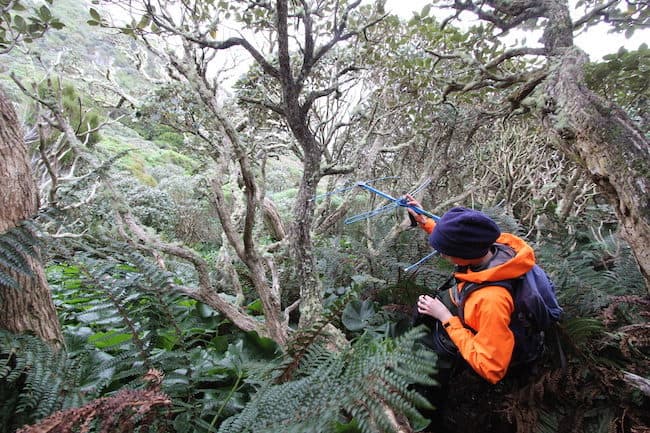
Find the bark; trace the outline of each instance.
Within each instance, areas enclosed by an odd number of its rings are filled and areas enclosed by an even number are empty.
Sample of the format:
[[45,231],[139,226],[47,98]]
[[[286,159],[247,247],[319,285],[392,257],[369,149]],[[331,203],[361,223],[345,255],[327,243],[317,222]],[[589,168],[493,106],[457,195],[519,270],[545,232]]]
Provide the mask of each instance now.
[[563,149],[571,157],[581,162],[593,180],[603,191],[614,208],[620,224],[622,235],[630,245],[646,281],[646,287],[650,290],[650,238],[650,143],[620,109],[607,103],[579,84],[582,76],[582,66],[586,60],[586,55],[574,47],[558,60],[557,72],[550,76],[545,86],[547,101],[555,106],[549,117]]
[[650,396],[650,380],[641,376],[628,372],[623,371],[623,375],[624,381],[633,386],[642,392],[645,396]]
[[[208,264],[202,257],[191,250],[184,247],[163,242],[148,233],[129,212],[115,212],[115,219],[119,234],[131,244],[133,248],[150,253],[155,256],[161,252],[185,260],[193,265],[198,277],[198,287],[176,286],[178,291],[194,299],[203,303],[220,312],[238,328],[245,331],[254,331],[263,337],[274,339],[278,337],[270,332],[266,322],[262,322],[249,315],[237,304],[232,304],[220,296],[217,285],[212,281]],[[284,344],[284,333],[278,343]],[[164,264],[160,263],[161,268],[165,268]]]
[[[285,345],[288,332],[284,322],[284,317],[282,313],[279,290],[274,290],[274,281],[269,282],[266,276],[266,271],[264,259],[258,252],[251,236],[244,234],[243,239],[239,237],[237,230],[231,220],[229,207],[222,192],[222,186],[216,177],[212,182],[212,189],[215,206],[226,238],[237,254],[239,258],[247,267],[254,287],[259,296],[263,306],[265,319],[263,329],[258,329],[260,335],[268,336],[281,345]],[[217,304],[217,309],[230,317],[237,317],[236,325],[242,329],[248,330],[248,325],[242,326],[246,323],[253,323],[256,327],[260,328],[260,323],[254,323],[254,319],[247,317],[243,317],[242,313],[235,307],[226,303]],[[218,295],[212,290],[208,275],[206,275],[206,282],[201,284],[203,296],[207,296],[214,301],[218,301]],[[247,216],[258,206],[248,203],[247,208]],[[245,230],[245,234],[252,231],[252,222],[249,230]]]
[[265,196],[262,202],[265,223],[274,241],[280,241],[284,239],[286,235],[284,225],[278,210],[272,200]]
[[[245,208],[242,232],[236,226],[232,218],[230,206],[223,194],[221,180],[215,177],[211,182],[214,204],[225,235],[230,245],[247,268],[254,287],[259,296],[263,306],[265,319],[263,329],[256,324],[259,333],[272,339],[280,345],[286,344],[289,329],[285,324],[281,304],[280,294],[275,281],[268,281],[265,259],[258,250],[259,247],[255,238],[254,229],[263,200],[260,195],[251,161],[245,145],[241,140],[237,130],[220,107],[214,95],[214,90],[209,85],[203,71],[188,67],[186,63],[172,56],[171,61],[176,70],[188,80],[198,93],[201,99],[211,111],[228,142],[233,156],[237,163],[243,185]],[[216,308],[230,317],[237,317],[236,325],[247,331],[250,327],[250,321],[242,316],[237,309],[221,304]],[[203,294],[216,302],[217,298],[208,292],[212,286],[206,273],[206,280],[201,283]],[[185,47],[188,58],[192,58],[192,48],[187,44]],[[216,163],[220,164],[218,148],[213,154]]]
[[[321,173],[321,165],[322,149],[309,128],[308,121],[311,102],[301,101],[302,82],[293,76],[289,45],[287,0],[277,0],[276,5],[276,13],[278,36],[278,48],[279,78],[282,89],[282,106],[288,126],[301,147],[303,155],[303,173],[300,183],[298,195],[293,211],[294,220],[290,227],[289,240],[294,269],[294,276],[301,283],[300,294],[301,298],[299,327],[306,327],[322,313],[322,292],[314,255],[311,234],[314,218],[314,198]],[[310,42],[304,56],[301,74],[305,77],[315,62],[312,43]],[[308,40],[312,37],[311,32],[307,31]]]
[[[619,219],[622,236],[631,246],[648,290],[650,292],[650,251],[647,247],[650,240],[650,145],[648,140],[621,109],[603,100],[585,87],[582,69],[588,57],[574,45],[573,36],[574,29],[599,15],[614,2],[603,7],[575,23],[571,20],[568,0],[547,0],[519,2],[515,8],[511,5],[515,3],[499,1],[475,2],[469,0],[464,2],[454,2],[451,7],[460,12],[465,10],[474,12],[481,20],[488,21],[504,32],[518,27],[533,17],[543,23],[543,50],[526,48],[511,50],[490,62],[485,69],[496,66],[506,59],[526,53],[546,56],[549,65],[528,75],[526,82],[507,97],[505,101],[516,107],[535,90],[542,92],[542,96],[536,105],[552,132],[557,136],[559,145],[566,156],[580,164],[609,199]],[[473,88],[466,84],[451,91],[461,91]],[[490,75],[485,83],[494,84]],[[495,11],[483,8],[484,3]],[[512,81],[507,85],[514,86],[517,81]],[[498,87],[507,87],[503,83]]]
[[[28,153],[14,108],[0,88],[0,233],[4,233],[24,220],[34,216],[38,210],[38,201],[36,185],[32,175]],[[58,348],[63,342],[60,325],[45,276],[43,265],[38,258],[29,257],[28,261],[34,277],[12,273],[21,289],[2,288],[2,313],[0,317],[0,327],[15,333],[31,333]]]
[[599,97],[584,86],[583,66],[587,61],[587,55],[572,44],[572,27],[566,2],[548,0],[548,24],[543,38],[551,64],[551,71],[544,84],[545,102],[543,110],[553,129],[564,152],[570,157],[580,162],[594,181],[606,195],[614,208],[620,223],[622,235],[630,245],[646,282],[646,288],[650,291],[650,195],[650,143],[622,110]]
[[304,151],[303,170],[303,175],[301,179],[298,195],[293,211],[294,220],[291,225],[289,237],[291,254],[294,262],[295,278],[301,282],[300,295],[301,299],[299,327],[306,326],[319,316],[322,311],[322,296],[321,285],[318,275],[313,249],[311,233],[314,217],[314,197],[319,179],[321,150],[316,144],[311,145],[303,145],[304,141],[315,141],[313,137],[303,136],[301,142]]

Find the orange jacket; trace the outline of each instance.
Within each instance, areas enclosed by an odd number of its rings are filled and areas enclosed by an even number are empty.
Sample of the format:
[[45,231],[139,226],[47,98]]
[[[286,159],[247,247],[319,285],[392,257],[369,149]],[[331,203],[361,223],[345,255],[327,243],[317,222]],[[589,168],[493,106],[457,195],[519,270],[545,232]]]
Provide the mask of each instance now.
[[[459,317],[454,316],[443,324],[451,340],[455,343],[461,355],[478,374],[489,382],[495,384],[504,377],[510,363],[514,347],[514,336],[509,326],[514,307],[512,296],[506,288],[499,286],[485,286],[469,295],[465,301],[464,314],[465,323],[473,329],[476,333],[464,326]],[[454,275],[458,284],[449,289],[461,291],[466,282],[479,283],[517,278],[529,271],[535,263],[534,253],[531,247],[521,239],[511,234],[503,233],[495,242],[507,245],[515,251],[516,255],[510,260],[502,264],[475,273],[469,269],[464,273],[456,272]],[[435,229],[435,221],[428,219],[421,227],[429,234]]]

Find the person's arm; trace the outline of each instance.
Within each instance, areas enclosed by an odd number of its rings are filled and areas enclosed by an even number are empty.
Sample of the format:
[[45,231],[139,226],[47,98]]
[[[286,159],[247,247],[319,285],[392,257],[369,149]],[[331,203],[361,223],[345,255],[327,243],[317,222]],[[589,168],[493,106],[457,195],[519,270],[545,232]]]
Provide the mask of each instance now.
[[471,294],[466,301],[464,312],[465,321],[476,333],[464,326],[459,317],[453,316],[442,323],[449,336],[458,348],[461,355],[479,375],[491,383],[496,383],[502,379],[506,373],[511,360],[514,347],[514,336],[509,327],[511,315],[514,309],[512,298],[506,288],[498,286],[487,286]]
[[[435,221],[432,219],[424,215],[420,214],[409,208],[406,209],[416,222],[420,228],[429,234],[432,232],[435,227]],[[422,206],[419,201],[418,201],[409,194],[406,194],[407,202],[410,205],[418,207],[422,209]]]

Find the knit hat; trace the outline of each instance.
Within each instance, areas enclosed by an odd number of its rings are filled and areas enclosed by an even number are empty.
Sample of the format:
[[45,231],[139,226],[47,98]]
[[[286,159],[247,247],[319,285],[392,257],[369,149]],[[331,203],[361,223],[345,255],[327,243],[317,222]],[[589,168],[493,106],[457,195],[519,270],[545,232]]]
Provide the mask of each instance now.
[[500,229],[494,221],[482,212],[462,207],[455,207],[446,212],[437,223],[429,238],[429,244],[440,253],[449,256],[467,259],[473,259],[483,257],[501,234]]

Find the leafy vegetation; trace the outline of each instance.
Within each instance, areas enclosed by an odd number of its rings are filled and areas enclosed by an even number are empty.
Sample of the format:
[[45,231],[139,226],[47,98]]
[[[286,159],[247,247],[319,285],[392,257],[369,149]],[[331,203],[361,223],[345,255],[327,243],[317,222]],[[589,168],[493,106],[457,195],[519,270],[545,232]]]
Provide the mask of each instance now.
[[[12,8],[0,17],[0,51],[60,28],[7,59],[16,80],[1,77],[21,110],[32,151],[42,200],[40,216],[0,235],[0,300],[20,289],[8,270],[25,273],[35,244],[41,248],[47,276],[66,340],[58,351],[32,336],[0,332],[0,432],[46,430],[56,422],[72,431],[92,415],[91,431],[134,431],[134,424],[158,431],[192,432],[295,431],[359,432],[396,431],[398,424],[424,429],[426,402],[413,385],[435,383],[436,356],[420,347],[421,329],[409,329],[415,296],[439,286],[452,270],[438,258],[409,273],[403,269],[429,253],[423,233],[405,228],[403,211],[344,226],[342,216],[384,205],[378,198],[353,191],[316,200],[304,196],[306,186],[323,193],[364,178],[385,178],[380,188],[398,195],[429,177],[433,178],[421,200],[436,213],[458,203],[484,209],[505,229],[528,239],[540,263],[553,276],[565,315],[555,334],[549,336],[547,359],[530,382],[506,381],[491,388],[467,371],[458,372],[446,422],[459,431],[497,430],[514,424],[518,432],[638,432],[650,425],[647,373],[650,369],[647,289],[632,248],[621,237],[614,208],[577,163],[558,150],[523,101],[507,114],[497,109],[504,77],[526,84],[516,71],[536,72],[540,62],[506,56],[507,47],[485,34],[490,26],[479,25],[466,32],[437,21],[427,8],[407,22],[382,14],[381,5],[350,6],[344,14],[325,1],[311,18],[334,17],[311,26],[321,42],[345,22],[331,49],[316,60],[292,56],[288,65],[278,65],[274,50],[236,79],[232,95],[226,95],[209,64],[211,44],[223,31],[219,19],[233,19],[272,41],[278,38],[270,8],[236,2],[200,2],[186,21],[201,32],[203,45],[165,51],[157,35],[174,32],[145,14],[109,33],[106,8],[64,0],[36,7],[1,0]],[[647,133],[647,46],[635,51],[621,51],[587,67],[587,85],[614,101]],[[321,151],[313,179],[309,178],[305,140],[280,103],[284,84],[268,70],[306,72],[299,104],[314,98],[304,117]],[[296,255],[300,230],[308,222],[314,269]],[[310,323],[301,323],[309,296],[318,306]],[[305,293],[305,275],[316,275],[318,293]],[[479,61],[502,58],[500,69],[475,67]],[[213,29],[202,20],[210,11],[220,14]],[[266,327],[276,312],[279,331],[274,334]],[[476,93],[457,93],[475,81]],[[485,73],[492,85],[476,82]],[[297,212],[305,203],[314,214]],[[63,45],[80,49],[56,51]]]
[[0,287],[18,290],[21,289],[14,277],[5,270],[11,270],[32,277],[32,269],[26,261],[27,257],[36,257],[37,255],[34,247],[40,245],[40,241],[37,236],[33,221],[27,220],[20,225],[11,229],[0,235]]
[[281,428],[287,431],[320,431],[325,432],[336,431],[351,420],[363,432],[393,431],[394,425],[386,411],[385,405],[396,409],[410,417],[416,426],[426,424],[421,415],[413,409],[414,402],[425,407],[429,403],[408,385],[425,380],[430,384],[435,383],[426,377],[434,372],[435,355],[421,346],[418,350],[415,342],[424,335],[420,330],[414,330],[396,340],[379,341],[370,337],[357,340],[348,350],[333,352],[319,345],[312,345],[289,382],[262,387],[241,413],[228,419],[220,428],[219,432],[276,431]]

